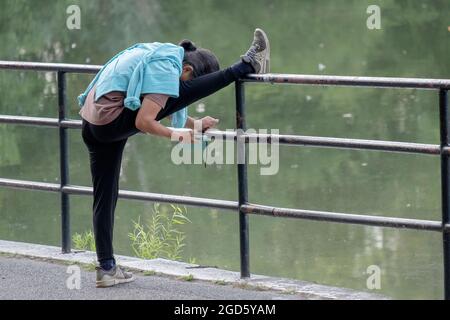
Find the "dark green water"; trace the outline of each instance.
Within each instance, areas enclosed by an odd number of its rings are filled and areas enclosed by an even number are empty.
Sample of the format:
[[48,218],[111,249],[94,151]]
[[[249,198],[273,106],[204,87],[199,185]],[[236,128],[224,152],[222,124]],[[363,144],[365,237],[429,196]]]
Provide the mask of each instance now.
[[[233,63],[248,46],[254,26],[264,27],[271,39],[273,72],[313,74],[450,78],[449,45],[450,5],[449,1],[311,1],[208,1],[204,0],[168,1],[15,1],[2,0],[0,15],[0,59],[34,61],[101,64],[117,52],[135,43],[156,41],[175,42],[187,37],[214,51],[224,66]],[[366,290],[367,266],[378,265],[382,271],[380,292],[396,298],[442,298],[442,239],[440,233],[397,230],[251,216],[250,220],[251,272]],[[249,195],[252,202],[286,207],[436,220],[440,220],[440,165],[437,157],[375,152],[291,147],[281,146],[280,151],[280,170],[276,176],[259,176],[259,166],[249,167]],[[432,91],[261,85],[248,85],[248,126],[252,128],[277,128],[280,133],[433,143],[439,142],[438,102],[437,93]],[[171,144],[165,140],[147,136],[135,136],[129,140],[124,159],[121,187],[125,189],[236,200],[236,167],[229,165],[204,167],[197,165],[175,166],[170,159]],[[58,182],[58,138],[55,129],[0,125],[0,177],[39,181]],[[59,195],[45,193],[2,189],[0,193],[0,239],[4,239],[58,245],[60,240]],[[192,223],[183,228],[187,236],[183,260],[195,258],[198,263],[239,270],[238,218],[236,214],[218,210],[187,208]],[[0,71],[0,114],[56,117],[57,111],[55,75],[31,72]],[[131,221],[152,216],[152,204],[132,201],[120,201],[117,209],[115,243],[117,254],[132,254],[127,235],[131,230]],[[220,118],[222,129],[234,127],[234,91],[232,86],[200,102],[206,105],[205,113],[197,112],[197,104],[190,106],[190,115],[200,117],[207,114]],[[78,131],[70,131],[70,179],[72,184],[89,185],[88,157]],[[71,197],[72,228],[75,233],[91,229],[90,198]],[[68,80],[70,117],[78,119],[76,98],[92,77],[88,75],[69,75]],[[367,6],[371,4],[381,5],[382,30],[369,30],[366,26]],[[81,30],[67,30],[66,25],[66,9],[69,4],[78,4],[81,9]]]

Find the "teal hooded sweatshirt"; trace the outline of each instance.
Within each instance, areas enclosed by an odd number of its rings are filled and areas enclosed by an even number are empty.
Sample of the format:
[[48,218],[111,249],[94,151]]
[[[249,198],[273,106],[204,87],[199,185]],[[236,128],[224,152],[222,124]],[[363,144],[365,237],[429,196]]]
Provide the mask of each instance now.
[[[140,97],[144,94],[164,94],[172,97],[177,98],[179,94],[179,82],[182,71],[182,64],[184,56],[184,48],[170,43],[163,43],[155,42],[153,43],[139,43],[132,46],[119,53],[104,65],[89,85],[84,93],[79,96],[78,101],[81,108],[84,105],[87,95],[94,85],[96,86],[95,101],[102,96],[112,91],[119,91],[126,92],[124,106],[132,110],[137,110],[141,105]],[[184,127],[187,119],[187,108],[184,108],[172,114],[172,126],[178,128]]]

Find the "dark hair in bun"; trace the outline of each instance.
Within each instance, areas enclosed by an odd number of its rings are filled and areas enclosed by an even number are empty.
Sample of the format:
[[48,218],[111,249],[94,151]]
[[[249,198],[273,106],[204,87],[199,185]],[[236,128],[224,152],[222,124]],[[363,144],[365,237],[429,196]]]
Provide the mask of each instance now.
[[210,50],[202,48],[197,48],[193,42],[189,40],[185,39],[180,42],[179,46],[183,47],[185,52],[183,62],[183,64],[189,64],[193,69],[193,78],[203,75],[214,72],[220,70],[220,66],[217,58]]
[[193,42],[189,40],[185,39],[179,43],[179,46],[183,47],[185,50],[186,51],[195,51],[197,48]]

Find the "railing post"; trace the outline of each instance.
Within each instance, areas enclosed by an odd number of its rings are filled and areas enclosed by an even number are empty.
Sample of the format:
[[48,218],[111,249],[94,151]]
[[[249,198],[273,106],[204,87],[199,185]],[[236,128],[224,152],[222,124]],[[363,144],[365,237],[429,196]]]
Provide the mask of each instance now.
[[65,72],[59,70],[57,74],[58,90],[58,118],[60,123],[59,132],[60,162],[60,184],[61,192],[60,190],[61,202],[61,244],[63,253],[69,253],[71,249],[70,214],[69,194],[62,192],[62,188],[69,183],[68,158],[68,144],[67,129],[62,127],[61,126],[61,121],[65,120],[66,116],[66,81]]
[[236,123],[237,135],[236,139],[237,147],[237,155],[238,189],[239,201],[238,199],[239,209],[239,219],[240,241],[240,254],[241,278],[250,278],[249,259],[249,236],[248,215],[241,210],[241,205],[246,204],[248,200],[247,171],[247,162],[246,145],[244,139],[242,139],[242,133],[246,130],[245,109],[245,98],[244,83],[238,80],[235,85],[236,103]]
[[444,152],[444,148],[449,146],[450,139],[449,132],[449,122],[448,105],[447,90],[441,89],[439,92],[440,118],[440,129],[441,151],[441,181],[442,203],[442,213],[443,235],[443,248],[444,270],[444,296],[446,300],[450,300],[450,234],[446,232],[444,226],[450,222],[450,170],[449,156]]

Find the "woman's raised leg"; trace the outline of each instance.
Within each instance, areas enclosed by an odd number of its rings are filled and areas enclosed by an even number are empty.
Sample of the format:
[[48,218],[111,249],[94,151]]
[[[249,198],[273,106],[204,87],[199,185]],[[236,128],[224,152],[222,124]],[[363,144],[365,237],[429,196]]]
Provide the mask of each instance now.
[[185,107],[224,88],[238,79],[254,71],[253,67],[249,64],[244,62],[239,62],[225,69],[201,76],[192,80],[184,81],[180,81],[179,98],[169,98],[166,103],[165,107],[158,113],[156,120],[160,120]]

